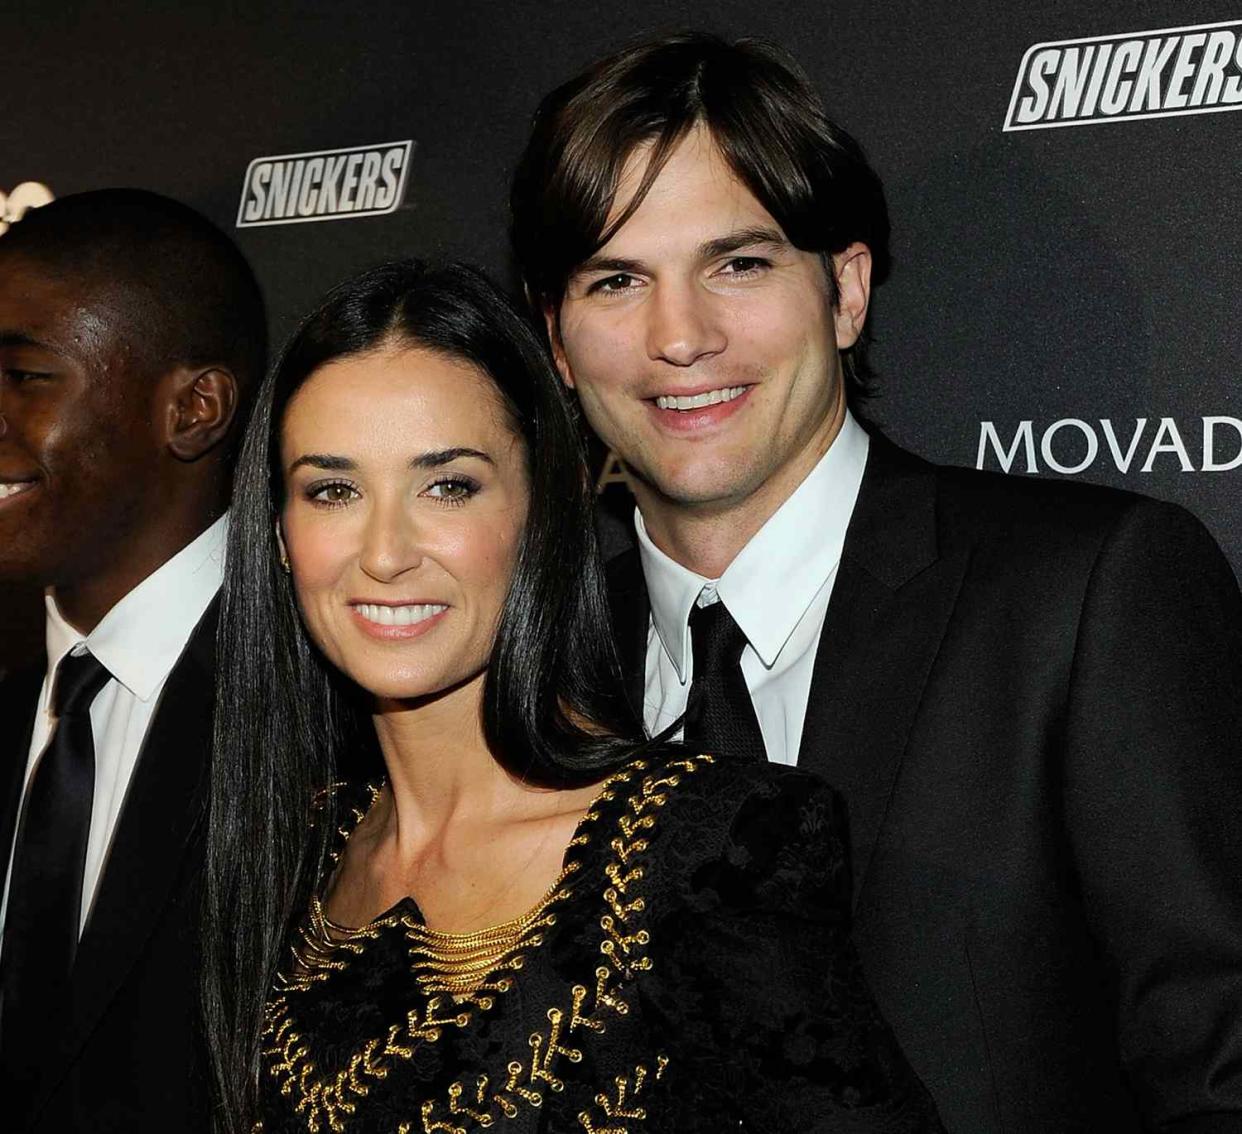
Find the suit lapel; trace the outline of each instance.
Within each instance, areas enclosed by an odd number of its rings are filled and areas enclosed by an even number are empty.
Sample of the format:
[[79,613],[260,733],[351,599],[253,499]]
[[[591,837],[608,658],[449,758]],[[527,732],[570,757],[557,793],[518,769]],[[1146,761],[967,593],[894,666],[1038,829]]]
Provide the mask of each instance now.
[[644,719],[645,668],[650,609],[638,548],[634,546],[611,559],[606,566],[609,603],[615,640],[626,686],[626,696],[641,723]]
[[[798,764],[825,777],[848,801],[855,902],[857,906],[922,693],[957,598],[969,558],[965,551],[942,548],[938,539],[935,468],[872,432],[866,471],[850,524],[815,660]],[[632,705],[642,714],[649,605],[637,547],[614,557],[606,567],[613,627]]]
[[73,980],[73,1012],[61,1066],[81,1046],[140,955],[181,874],[187,847],[205,815],[206,774],[211,738],[217,599],[208,609],[168,679],[138,759],[109,851],[93,908],[80,944]]
[[855,902],[857,906],[925,684],[944,633],[964,575],[967,557],[964,553],[943,553],[937,542],[935,473],[932,467],[873,434],[866,472],[848,532],[816,657],[798,764],[827,778],[848,801]]

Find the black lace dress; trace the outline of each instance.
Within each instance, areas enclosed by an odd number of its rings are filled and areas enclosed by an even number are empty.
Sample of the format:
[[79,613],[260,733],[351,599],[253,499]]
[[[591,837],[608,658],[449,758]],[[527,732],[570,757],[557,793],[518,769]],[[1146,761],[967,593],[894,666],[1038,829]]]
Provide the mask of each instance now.
[[[850,889],[841,805],[833,792],[809,774],[775,765],[741,766],[703,756],[638,759],[608,779],[568,847],[563,873],[541,903],[521,919],[482,933],[452,936],[429,931],[409,898],[361,929],[347,931],[328,922],[317,900],[294,939],[289,964],[269,1002],[261,1079],[263,1134],[342,1132],[353,1134],[466,1134],[487,1129],[510,1134],[679,1134],[939,1131],[933,1106],[873,1005],[848,938]],[[340,845],[362,816],[368,797],[360,792]]]

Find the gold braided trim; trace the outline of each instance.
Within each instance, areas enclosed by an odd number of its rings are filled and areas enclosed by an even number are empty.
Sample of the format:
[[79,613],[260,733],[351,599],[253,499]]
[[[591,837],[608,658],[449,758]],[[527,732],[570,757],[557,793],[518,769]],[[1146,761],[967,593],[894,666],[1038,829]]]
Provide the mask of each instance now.
[[[383,781],[379,783],[369,783],[365,785],[369,795],[366,809],[351,807],[350,812],[343,823],[338,826],[336,832],[338,837],[334,847],[328,851],[328,858],[333,864],[337,863],[348,839],[354,828],[363,820],[370,806],[374,804],[382,789]],[[318,827],[338,793],[349,785],[349,781],[342,780],[333,782],[318,790],[312,798],[309,807],[311,829]]]
[[410,917],[404,921],[415,978],[426,994],[476,994],[481,1008],[490,1008],[494,1000],[488,993],[506,992],[512,987],[513,977],[499,974],[520,970],[525,962],[521,949],[538,947],[545,940],[544,930],[554,925],[558,915],[549,909],[552,904],[569,897],[573,891],[564,883],[581,868],[576,860],[567,864],[545,898],[525,915],[499,926],[469,934],[453,934],[434,931]]
[[[526,950],[543,942],[543,930],[556,922],[550,907],[573,894],[571,888],[561,883],[528,915],[492,930],[466,935],[439,934],[396,912],[354,930],[331,925],[317,900],[312,900],[309,925],[300,930],[291,949],[290,972],[278,974],[274,996],[266,1006],[261,1055],[284,1097],[295,1099],[294,1111],[305,1118],[309,1134],[319,1134],[325,1121],[333,1134],[343,1134],[345,1123],[377,1080],[385,1080],[395,1060],[410,1060],[421,1043],[438,1041],[446,1027],[465,1028],[477,1012],[493,1008],[496,995],[512,988],[511,972],[522,969]],[[369,1040],[349,1057],[347,1064],[333,1075],[317,1068],[292,1015],[291,997],[350,965],[381,931],[404,922],[416,977],[425,988],[437,983],[446,990],[430,996],[423,1011],[411,1010],[403,1022],[391,1024],[386,1035]],[[436,953],[433,941],[478,946],[490,933],[501,934],[517,923],[525,923],[512,941],[495,954],[500,958],[488,972],[465,972],[454,964],[452,954]],[[606,779],[579,825],[580,830],[597,822],[603,805],[616,798],[616,788],[647,769],[650,762],[638,758]],[[503,1095],[528,1101],[538,1093],[521,1087],[521,1063],[511,1063]],[[553,1055],[563,1053],[552,1038],[541,1063],[536,1049],[531,1070],[532,1080],[548,1077],[541,1069]],[[624,951],[626,937],[604,928],[610,935],[600,948],[617,967],[616,949]],[[647,776],[641,794],[662,805],[666,799],[648,784],[676,785],[677,777],[667,775],[659,781]],[[624,1012],[629,1008],[608,993],[601,978],[596,1003]],[[338,830],[345,840],[366,814],[354,807],[351,819]],[[589,830],[582,830],[567,846],[574,849],[590,842]],[[641,852],[647,843],[639,838],[626,846],[627,857]],[[569,861],[560,882],[581,868],[577,860]],[[688,772],[696,769],[695,761],[678,761]],[[371,786],[372,804],[381,789]],[[628,940],[646,939],[645,930]],[[618,972],[644,967],[633,963]],[[425,1127],[428,1109],[433,1103],[423,1105]],[[461,991],[446,987],[450,981]]]
[[[447,933],[433,930],[396,908],[361,927],[344,926],[329,919],[319,894],[312,895],[306,924],[296,928],[290,948],[293,961],[288,972],[277,974],[277,990],[300,992],[348,967],[382,931],[400,924],[405,927],[413,970],[426,993],[467,993],[487,985],[490,991],[507,991],[510,981],[488,982],[488,975],[508,961],[517,961],[512,967],[520,968],[522,961],[514,955],[519,946],[538,946],[544,938],[540,931],[556,923],[556,915],[547,908],[571,894],[563,885],[581,866],[577,861],[569,862],[533,909],[503,924],[467,934]],[[331,857],[337,861],[349,836],[366,815],[363,809],[351,808],[351,817],[337,829],[341,840]],[[372,806],[383,788],[368,784]],[[570,846],[582,845],[584,836],[576,836]]]
[[[628,1134],[628,1127],[615,1124],[621,1120],[645,1121],[647,1114],[646,1108],[638,1102],[650,1075],[646,1065],[639,1063],[630,1075],[615,1077],[612,1093],[602,1092],[596,1095],[594,1102],[605,1113],[601,1125],[598,1117],[593,1118],[591,1110],[580,1112],[578,1120],[586,1134]],[[661,1053],[656,1059],[655,1079],[660,1080],[670,1060]]]
[[[420,1107],[421,1134],[468,1134],[467,1121],[487,1129],[499,1118],[516,1119],[524,1104],[537,1108],[544,1103],[546,1089],[559,1094],[566,1086],[556,1072],[561,1058],[572,1064],[582,1061],[579,1030],[603,1034],[611,1016],[626,1016],[631,1009],[623,994],[636,975],[653,967],[646,950],[651,940],[647,929],[634,926],[631,918],[645,909],[644,898],[628,893],[644,878],[643,866],[630,864],[650,846],[644,834],[655,826],[655,813],[667,802],[669,789],[679,786],[682,778],[714,762],[709,754],[671,762],[658,774],[648,775],[627,802],[628,810],[617,823],[621,833],[609,842],[615,857],[604,867],[609,884],[602,895],[609,911],[599,921],[605,935],[599,947],[603,963],[595,971],[594,991],[579,983],[570,989],[569,1005],[547,1009],[548,1031],[532,1033],[528,1040],[532,1052],[529,1065],[517,1060],[506,1065],[507,1076],[494,1085],[487,1074],[480,1075],[470,1089],[460,1080],[449,1087],[447,1101],[426,1100]],[[617,1077],[612,1094],[601,1093],[594,1099],[612,1125],[593,1127],[590,1110],[577,1116],[587,1134],[629,1134],[629,1126],[615,1125],[619,1120],[642,1121],[647,1111],[633,1102],[651,1074],[643,1064],[635,1069],[633,1087],[628,1077]],[[655,1078],[661,1078],[669,1061],[663,1054],[657,1055]],[[416,1134],[413,1122],[402,1122],[397,1134]]]

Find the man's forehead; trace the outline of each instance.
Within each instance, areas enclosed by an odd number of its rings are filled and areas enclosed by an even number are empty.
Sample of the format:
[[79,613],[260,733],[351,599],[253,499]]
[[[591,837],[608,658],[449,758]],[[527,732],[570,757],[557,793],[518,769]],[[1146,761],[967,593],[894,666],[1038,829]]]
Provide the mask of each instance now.
[[[696,244],[725,236],[736,230],[766,228],[781,233],[780,225],[731,168],[707,127],[700,125],[693,128],[674,145],[644,193],[642,188],[654,156],[654,140],[636,145],[624,163],[604,229],[608,233],[627,212],[631,213],[605,245],[607,249],[620,242],[647,237]],[[636,194],[643,193],[641,202],[630,212]]]
[[[665,153],[661,174],[668,165],[688,162],[710,165],[726,175],[731,173],[728,162],[710,129],[704,123],[696,123],[675,139]],[[659,139],[654,136],[639,141],[630,150],[622,164],[617,183],[617,194],[628,197],[637,187],[646,173],[655,152]]]
[[0,243],[0,343],[12,343],[24,337],[47,348],[88,359],[124,346],[129,322],[124,292],[112,282],[23,255],[6,255]]

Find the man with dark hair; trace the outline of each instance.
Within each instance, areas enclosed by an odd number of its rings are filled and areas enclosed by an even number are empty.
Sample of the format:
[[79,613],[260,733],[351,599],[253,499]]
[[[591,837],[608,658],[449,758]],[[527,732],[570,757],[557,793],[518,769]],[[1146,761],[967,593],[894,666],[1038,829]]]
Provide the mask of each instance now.
[[635,488],[637,547],[610,563],[614,620],[634,699],[652,732],[678,727],[696,748],[783,761],[821,772],[844,796],[850,812],[857,946],[881,1008],[954,1133],[1242,1129],[1242,767],[1242,600],[1228,565],[1203,527],[1182,509],[1118,491],[936,467],[902,451],[852,414],[866,381],[860,354],[872,284],[885,268],[888,223],[881,186],[854,141],[826,118],[806,78],[774,47],[684,34],[624,51],[597,64],[544,99],[513,185],[513,242],[530,299],[545,320],[556,362],[596,431],[629,468]]
[[36,668],[0,683],[0,880],[4,886],[0,946],[0,1064],[6,1131],[19,1132],[208,1130],[210,1117],[198,1019],[197,925],[214,661],[215,597],[222,573],[231,455],[246,399],[263,373],[265,314],[254,274],[227,237],[191,208],[139,190],[106,190],[68,196],[29,214],[0,239],[0,577],[46,588],[47,658]]

